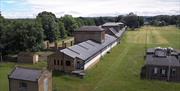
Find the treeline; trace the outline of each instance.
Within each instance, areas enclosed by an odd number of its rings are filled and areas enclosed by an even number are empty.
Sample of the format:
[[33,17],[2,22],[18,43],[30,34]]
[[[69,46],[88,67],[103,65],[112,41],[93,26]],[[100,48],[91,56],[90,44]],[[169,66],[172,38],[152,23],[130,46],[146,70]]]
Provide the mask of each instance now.
[[175,15],[169,16],[171,15],[159,15],[157,16],[149,17],[145,17],[145,20],[147,24],[157,26],[162,26],[173,25],[177,25],[175,26],[180,27],[180,15]]
[[62,17],[58,18],[53,14],[54,13],[44,11],[44,12],[39,13],[35,19],[6,19],[2,16],[0,14],[0,52],[5,55],[5,54],[10,53],[16,53],[20,51],[39,51],[43,49],[45,47],[44,46],[43,42],[47,40],[51,42],[66,38],[68,36],[72,36],[73,31],[79,27],[85,25],[95,25],[95,24],[94,20],[87,18],[75,18],[70,15],[66,15]]
[[95,25],[94,21],[90,19],[86,18],[74,18],[70,15],[66,15],[60,18],[57,18],[53,13],[49,12],[40,12],[35,19],[6,19],[2,16],[0,16],[0,52],[4,55],[11,53],[17,53],[21,51],[31,51],[33,52],[42,50],[44,47],[44,46],[43,42],[47,40],[51,42],[66,38],[68,36],[72,36],[73,30],[83,25]]
[[106,22],[121,22],[128,26],[130,28],[138,28],[144,25],[144,17],[142,16],[138,16],[135,14],[131,12],[132,13],[130,13],[126,15],[120,15],[116,17],[95,17],[94,20],[96,25],[101,25],[105,23]]
[[54,42],[65,38],[68,36],[72,36],[74,31],[78,28],[85,25],[96,25],[98,26],[103,24],[107,22],[121,22],[125,24],[130,28],[135,29],[133,28],[138,28],[144,25],[144,23],[148,22],[149,24],[156,25],[155,21],[162,21],[166,23],[165,25],[174,24],[178,25],[179,24],[180,24],[179,16],[162,16],[148,17],[138,16],[134,13],[130,13],[126,15],[120,15],[116,17],[79,17],[75,18],[70,15],[64,15],[63,17],[57,18],[55,14],[48,12],[45,11],[38,14],[35,19],[5,19],[4,17],[0,15],[0,49],[1,53],[16,53],[20,51],[39,51],[43,49],[44,47],[43,42],[45,41]]
[[53,13],[44,11],[44,12],[39,13],[35,19],[6,19],[2,16],[0,14],[0,49],[1,53],[16,53],[20,51],[39,51],[43,49],[44,47],[43,42],[48,40],[50,42],[58,41],[58,40],[66,38],[68,36],[72,36],[73,32],[78,28],[81,26],[86,25],[96,25],[98,26],[103,24],[106,22],[122,22],[126,24],[131,28],[135,28],[141,26],[143,22],[143,18],[131,13],[125,16],[111,17],[79,17],[75,18],[70,15],[66,15],[62,17],[58,18]]

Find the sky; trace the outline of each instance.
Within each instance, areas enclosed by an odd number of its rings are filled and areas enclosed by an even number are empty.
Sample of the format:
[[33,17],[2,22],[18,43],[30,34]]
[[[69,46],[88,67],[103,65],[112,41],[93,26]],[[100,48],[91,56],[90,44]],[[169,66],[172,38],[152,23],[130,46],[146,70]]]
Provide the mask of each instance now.
[[106,16],[111,16],[124,15],[130,13],[128,12],[133,12],[138,15],[145,16],[165,15],[180,15],[180,0],[0,0],[0,10],[2,15],[6,18],[35,18],[39,12],[46,11],[54,13],[56,17],[60,17],[66,14],[69,14],[74,16],[75,17],[83,16],[84,17]]

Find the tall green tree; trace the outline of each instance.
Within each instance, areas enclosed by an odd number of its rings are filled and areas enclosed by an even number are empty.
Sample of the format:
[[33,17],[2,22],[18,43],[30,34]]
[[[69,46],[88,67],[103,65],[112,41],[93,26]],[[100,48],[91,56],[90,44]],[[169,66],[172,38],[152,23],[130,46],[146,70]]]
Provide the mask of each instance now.
[[90,25],[88,26],[92,25],[95,25],[95,22],[93,18],[89,18],[79,17],[74,19],[76,20],[78,27],[80,27],[86,25]]
[[115,18],[115,22],[122,22],[122,20],[124,16],[122,15],[120,15]]
[[44,31],[45,39],[45,40],[49,40],[50,42],[54,42],[56,40],[60,37],[59,32],[58,25],[56,17],[53,13],[44,11],[40,13],[39,13],[37,17],[36,18],[37,21],[41,24]]
[[3,33],[4,27],[5,23],[4,25],[5,20],[3,16],[0,15],[0,38],[2,33]]
[[6,51],[7,52],[11,52],[28,51],[38,51],[42,49],[43,47],[43,30],[39,24],[34,22],[35,23],[27,22],[16,22],[9,24],[6,26],[6,30],[3,36],[2,37],[3,41],[1,42],[4,44],[4,48]]
[[140,26],[139,22],[139,18],[136,14],[132,13],[130,13],[124,17],[123,20],[125,24],[131,28],[138,28]]
[[4,30],[4,19],[0,14],[0,60],[1,62],[1,57],[4,46],[2,43],[2,37]]
[[61,17],[62,21],[64,22],[65,30],[67,30],[67,34],[68,36],[72,36],[72,34],[77,27],[78,29],[78,25],[74,18],[70,15],[66,15],[63,17]]
[[104,24],[106,22],[103,17],[98,17],[96,18],[95,19],[95,24],[98,26]]
[[144,24],[144,17],[142,16],[138,16],[138,18],[139,26],[143,26]]
[[66,32],[64,25],[64,23],[60,20],[58,21],[58,25],[59,29],[58,27],[60,34],[60,38],[64,39],[65,38],[67,37]]
[[176,24],[176,26],[180,28],[180,15],[177,19]]
[[77,17],[79,18],[75,18],[75,20],[77,23],[78,27],[82,27],[81,26],[85,25],[84,22],[84,18],[82,17]]

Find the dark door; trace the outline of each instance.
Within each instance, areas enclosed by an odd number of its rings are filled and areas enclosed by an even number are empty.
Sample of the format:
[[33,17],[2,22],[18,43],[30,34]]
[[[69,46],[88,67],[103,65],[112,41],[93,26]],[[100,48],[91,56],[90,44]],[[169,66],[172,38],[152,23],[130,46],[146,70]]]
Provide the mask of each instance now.
[[77,63],[76,69],[80,69],[81,67],[81,65],[79,61]]

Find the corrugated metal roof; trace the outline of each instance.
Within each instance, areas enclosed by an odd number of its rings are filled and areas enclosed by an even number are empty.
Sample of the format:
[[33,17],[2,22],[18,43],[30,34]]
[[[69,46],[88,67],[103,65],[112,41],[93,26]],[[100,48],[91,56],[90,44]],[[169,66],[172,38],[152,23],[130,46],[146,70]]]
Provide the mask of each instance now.
[[109,28],[110,31],[114,34],[119,33],[113,28]]
[[101,50],[105,47],[114,42],[115,40],[116,42],[116,38],[110,35],[106,34],[105,35],[105,42],[100,44],[101,43],[97,43],[91,40],[88,40],[78,44],[62,50],[59,51],[62,52],[67,55],[73,58],[77,57],[81,59],[86,61],[89,58]]
[[108,22],[102,25],[103,26],[119,26],[119,23],[112,22]]
[[9,78],[23,80],[33,81],[37,81],[41,75],[42,73],[42,71],[40,70],[26,68],[18,67],[17,66],[9,76]]
[[114,28],[109,28],[110,31],[117,37],[121,37],[121,36],[124,32],[125,30],[124,27],[121,31],[120,29],[118,33]]
[[79,31],[104,31],[104,29],[99,26],[83,26],[78,29],[76,30]]
[[121,22],[116,22],[117,24],[121,25],[125,24]]

